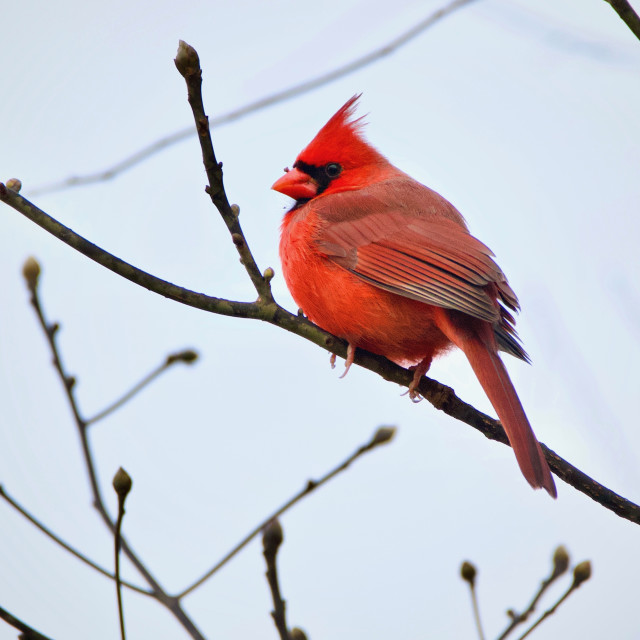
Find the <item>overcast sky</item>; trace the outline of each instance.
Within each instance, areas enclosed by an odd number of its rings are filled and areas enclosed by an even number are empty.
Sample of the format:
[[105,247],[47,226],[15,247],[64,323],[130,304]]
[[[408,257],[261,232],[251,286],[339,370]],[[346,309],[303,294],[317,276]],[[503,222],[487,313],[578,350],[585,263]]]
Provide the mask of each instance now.
[[[0,207],[0,483],[61,536],[107,568],[112,566],[112,541],[94,510],[73,422],[19,273],[26,256],[36,255],[42,264],[41,294],[49,319],[61,321],[60,345],[86,416],[97,413],[173,350],[193,346],[203,356],[194,368],[177,367],[90,433],[100,481],[114,513],[111,477],[121,464],[135,480],[123,528],[129,540],[168,591],[181,591],[224,555],[238,540],[293,493],[340,462],[384,423],[400,427],[395,442],[370,454],[282,518],[285,537],[279,560],[290,625],[302,626],[312,638],[476,638],[468,595],[457,571],[465,558],[479,566],[480,605],[487,638],[495,638],[507,623],[506,608],[522,609],[548,570],[554,547],[565,543],[575,561],[591,559],[594,577],[531,637],[541,640],[565,637],[636,639],[640,531],[558,480],[558,501],[528,488],[510,450],[423,403],[415,405],[395,386],[355,366],[342,381],[323,350],[275,327],[206,314],[153,295],[92,263],[6,207]],[[640,142],[640,43],[603,0],[479,0],[450,16],[388,58],[311,93],[261,111],[212,132],[230,200],[239,204],[245,233],[260,267],[274,267],[273,291],[281,305],[296,310],[282,279],[277,251],[280,219],[292,202],[269,188],[329,117],[354,93],[363,92],[359,112],[367,115],[367,138],[395,164],[449,199],[464,214],[474,235],[491,247],[523,306],[517,327],[534,365],[505,360],[538,438],[592,477],[635,502],[640,502],[640,431],[637,424],[640,296]],[[184,83],[172,64],[179,38],[197,47],[203,68],[206,112],[213,117],[341,65],[389,41],[443,5],[434,1],[240,2],[146,3],[22,0],[3,17],[0,179],[21,178],[24,194],[65,177],[103,169],[158,138],[192,124]],[[32,197],[40,207],[96,244],[147,271],[190,289],[237,300],[251,300],[255,295],[221,220],[203,191],[206,182],[196,138],[187,139],[110,182]],[[64,640],[119,637],[114,588],[108,581],[55,546],[11,508],[0,501],[0,605],[51,637]],[[259,541],[184,601],[185,609],[207,638],[276,638]],[[186,638],[179,624],[155,602],[125,591],[125,612],[129,638]],[[482,411],[495,415],[462,354],[455,353],[435,362],[429,373]],[[0,622],[0,640],[15,638],[18,632]],[[142,585],[141,577],[125,562],[126,577]]]

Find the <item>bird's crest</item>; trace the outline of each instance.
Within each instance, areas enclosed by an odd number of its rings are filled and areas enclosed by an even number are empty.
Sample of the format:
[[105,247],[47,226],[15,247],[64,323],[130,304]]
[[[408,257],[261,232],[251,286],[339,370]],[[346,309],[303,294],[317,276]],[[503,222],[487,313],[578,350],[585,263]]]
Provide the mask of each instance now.
[[356,94],[347,101],[330,119],[321,129],[315,137],[299,155],[297,159],[311,165],[321,166],[329,162],[339,162],[346,168],[379,162],[384,157],[365,140],[362,134],[362,130],[365,124],[363,120],[364,116],[354,118],[358,100],[362,94]]

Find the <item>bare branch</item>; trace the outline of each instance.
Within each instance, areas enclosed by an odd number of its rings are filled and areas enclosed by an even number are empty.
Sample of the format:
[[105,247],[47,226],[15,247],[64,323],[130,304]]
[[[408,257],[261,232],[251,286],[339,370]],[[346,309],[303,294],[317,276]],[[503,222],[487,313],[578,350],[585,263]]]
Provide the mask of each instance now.
[[628,1],[628,0],[606,0],[616,12],[638,39],[640,39],[640,18]]
[[103,419],[124,405],[160,375],[173,365],[179,362],[190,364],[194,362],[197,358],[197,353],[191,350],[169,355],[163,363],[154,369],[132,388],[117,400],[91,418],[85,420],[85,426],[89,426]]
[[584,582],[590,578],[591,574],[591,566],[589,561],[583,561],[574,568],[574,578],[571,585],[567,590],[557,601],[552,607],[543,613],[540,617],[518,640],[523,640],[527,637],[546,619],[554,613],[557,609],[568,597],[572,593]]
[[278,551],[283,541],[283,532],[279,521],[276,519],[267,524],[263,532],[263,553],[267,567],[266,575],[270,589],[274,606],[272,613],[273,620],[280,636],[281,640],[290,640],[289,633],[286,622],[286,604],[281,595],[278,576],[276,559]]
[[[75,378],[67,373],[62,361],[56,338],[59,328],[57,323],[51,324],[46,320],[38,294],[38,278],[29,277],[26,268],[24,273],[31,296],[31,301],[46,337],[53,356],[54,367],[62,382],[76,425],[81,444],[86,469],[93,497],[93,505],[110,531],[115,535],[117,526],[108,513],[104,503],[98,483],[93,456],[88,435],[87,421],[81,416],[75,396]],[[194,640],[204,640],[204,637],[183,610],[178,600],[169,596],[131,547],[124,537],[120,537],[121,548],[151,588],[151,595],[165,606],[176,618]],[[6,187],[0,182],[0,196],[7,192]],[[15,191],[9,190],[13,194],[18,195]]]
[[0,618],[15,628],[22,632],[21,637],[24,640],[53,640],[50,638],[40,633],[1,607],[0,608]]
[[[475,0],[455,0],[431,14],[422,21],[388,43],[369,53],[317,77],[272,94],[211,119],[210,127],[215,128],[228,124],[263,109],[304,94],[328,84],[365,67],[397,51],[445,17]],[[92,184],[109,180],[143,162],[152,156],[192,136],[196,133],[190,126],[166,136],[137,151],[109,168],[95,173],[76,176],[31,190],[31,197],[75,187]]]
[[470,561],[463,561],[460,572],[462,578],[469,586],[475,623],[478,634],[479,640],[485,640],[485,637],[482,626],[476,588],[476,583],[477,569]]
[[[568,567],[569,560],[569,556],[565,548],[560,546],[554,552],[552,569],[548,577],[544,579],[527,608],[519,614],[510,609],[509,615],[511,618],[511,622],[496,640],[505,640],[507,637],[517,626],[526,622],[535,610],[538,603],[549,587],[560,577],[565,573]],[[530,628],[526,635],[542,621],[541,619]],[[568,594],[567,592],[561,600],[556,603],[554,610]]]
[[[287,311],[275,303],[267,304],[261,302],[245,303],[232,301],[199,294],[172,284],[136,268],[88,241],[60,223],[0,182],[0,200],[12,207],[62,241],[117,274],[149,290],[186,305],[206,311],[223,315],[262,320],[303,337],[331,353],[346,359],[347,345],[345,341],[324,331],[304,318]],[[540,443],[552,471],[561,479],[617,515],[636,524],[640,524],[640,506],[612,491],[569,463],[545,445]],[[480,431],[485,437],[508,445],[508,440],[500,423],[458,398],[453,389],[425,376],[421,381],[417,389],[434,407]],[[408,388],[414,374],[382,357],[358,348],[354,363],[376,373],[386,380]]]
[[302,499],[340,473],[348,468],[356,459],[380,445],[391,441],[395,433],[395,427],[383,426],[376,431],[369,442],[361,446],[345,460],[318,480],[309,480],[305,487],[259,524],[228,553],[199,579],[177,595],[178,599],[184,597],[200,586],[224,566],[253,539],[265,529],[269,523],[277,519]]
[[121,531],[123,519],[125,514],[125,504],[126,498],[132,487],[132,481],[130,477],[121,466],[116,473],[113,480],[113,486],[118,498],[118,513],[114,535],[114,559],[118,610],[121,635],[121,640],[126,640],[126,636],[120,572]]
[[[34,525],[48,537],[77,558],[106,577],[115,580],[115,575],[111,573],[96,563],[66,542],[54,533],[45,525],[28,511],[12,497],[8,495],[4,487],[0,484],[0,496],[9,504]],[[150,591],[141,588],[127,581],[121,581],[124,586],[141,594],[149,596],[154,595]]]
[[201,147],[204,166],[209,182],[206,190],[228,228],[241,260],[261,300],[267,303],[274,303],[268,279],[261,274],[246,241],[239,222],[239,207],[230,205],[224,188],[222,166],[216,158],[210,133],[208,118],[205,113],[201,89],[202,85],[202,71],[197,53],[194,48],[181,40],[175,62],[176,66],[187,83],[188,100],[192,110]]

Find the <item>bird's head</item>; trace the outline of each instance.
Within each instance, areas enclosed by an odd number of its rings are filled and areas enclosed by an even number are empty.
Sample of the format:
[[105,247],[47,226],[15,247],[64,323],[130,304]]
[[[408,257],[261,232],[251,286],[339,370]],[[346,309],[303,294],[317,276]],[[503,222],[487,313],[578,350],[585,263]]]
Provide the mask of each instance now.
[[353,119],[359,95],[355,95],[346,102],[331,118],[297,157],[292,169],[285,169],[285,174],[272,185],[273,189],[295,199],[300,204],[320,195],[356,189],[366,185],[372,181],[372,176],[388,163],[385,158],[362,137],[361,131],[363,126],[362,117]]

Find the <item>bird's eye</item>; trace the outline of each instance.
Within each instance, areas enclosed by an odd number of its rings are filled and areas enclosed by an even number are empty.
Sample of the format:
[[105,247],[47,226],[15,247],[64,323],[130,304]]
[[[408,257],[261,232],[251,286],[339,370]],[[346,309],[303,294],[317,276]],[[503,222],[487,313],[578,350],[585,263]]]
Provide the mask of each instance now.
[[335,178],[341,174],[342,170],[342,166],[337,163],[330,163],[325,166],[325,174],[331,179]]

